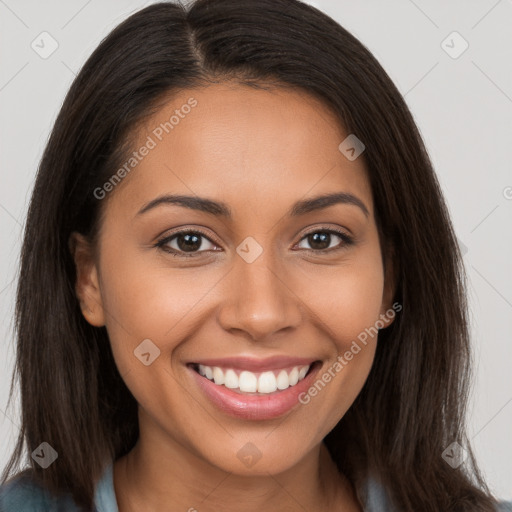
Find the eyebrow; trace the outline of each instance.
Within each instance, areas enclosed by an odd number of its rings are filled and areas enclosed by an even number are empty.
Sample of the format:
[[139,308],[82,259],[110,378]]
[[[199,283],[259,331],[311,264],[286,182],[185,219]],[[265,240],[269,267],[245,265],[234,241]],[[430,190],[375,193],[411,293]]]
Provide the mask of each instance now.
[[[232,213],[230,207],[225,203],[216,201],[206,198],[196,196],[176,195],[170,195],[159,196],[143,206],[139,211],[136,216],[143,214],[161,205],[176,205],[191,209],[200,211],[228,219],[232,220]],[[294,217],[302,215],[338,204],[346,204],[359,207],[368,218],[369,211],[364,202],[354,195],[346,192],[338,192],[336,193],[326,194],[303,200],[297,201],[288,212],[289,216]]]

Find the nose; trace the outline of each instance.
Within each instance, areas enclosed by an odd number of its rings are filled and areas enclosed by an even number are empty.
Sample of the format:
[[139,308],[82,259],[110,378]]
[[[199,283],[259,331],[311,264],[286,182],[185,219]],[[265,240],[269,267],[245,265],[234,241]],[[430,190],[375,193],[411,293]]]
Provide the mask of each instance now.
[[218,316],[219,323],[227,332],[242,331],[251,337],[254,341],[266,339],[281,331],[291,330],[299,325],[302,319],[303,309],[299,298],[286,281],[286,273],[281,265],[268,252],[264,251],[253,263],[248,263],[236,255],[234,265],[223,285],[224,298]]

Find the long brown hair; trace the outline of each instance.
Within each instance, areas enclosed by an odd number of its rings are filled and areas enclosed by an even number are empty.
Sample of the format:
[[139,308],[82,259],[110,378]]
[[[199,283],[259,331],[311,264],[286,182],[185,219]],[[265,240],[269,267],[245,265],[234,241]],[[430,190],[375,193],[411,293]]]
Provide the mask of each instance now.
[[[14,452],[2,475],[2,482],[19,467],[25,442],[30,453],[45,440],[59,453],[58,462],[43,470],[29,458],[33,475],[54,493],[70,492],[79,506],[92,508],[94,485],[108,462],[129,452],[138,437],[137,405],[116,368],[105,328],[92,327],[83,317],[74,291],[76,275],[67,240],[74,230],[93,238],[101,222],[101,204],[93,192],[110,178],[128,150],[135,127],[170,92],[228,79],[247,85],[272,82],[289,87],[297,87],[323,100],[336,115],[347,133],[355,133],[366,145],[364,156],[372,188],[380,240],[392,249],[396,277],[396,299],[404,308],[390,327],[381,331],[373,366],[360,395],[325,441],[340,470],[357,482],[370,472],[383,483],[399,511],[493,511],[495,502],[479,471],[466,434],[465,418],[471,372],[464,275],[460,254],[444,199],[420,134],[401,95],[379,63],[357,39],[324,13],[296,0],[198,0],[187,7],[171,3],[154,4],[134,14],[112,31],[92,54],[76,78],[59,113],[39,167],[25,227],[16,304],[17,355],[9,403],[17,376],[21,386],[22,426]],[[468,454],[465,464],[455,469],[443,460],[442,453],[453,442],[458,442]]]

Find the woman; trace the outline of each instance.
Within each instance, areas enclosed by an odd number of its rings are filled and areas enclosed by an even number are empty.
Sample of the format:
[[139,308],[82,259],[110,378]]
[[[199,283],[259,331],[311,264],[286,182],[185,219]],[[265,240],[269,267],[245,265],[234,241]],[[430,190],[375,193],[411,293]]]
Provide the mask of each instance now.
[[[173,4],[157,4],[140,11],[118,26],[98,47],[75,80],[58,117],[38,173],[26,225],[17,302],[17,370],[21,381],[23,425],[16,448],[3,476],[2,510],[89,510],[107,511],[196,510],[484,511],[508,510],[493,497],[479,471],[466,435],[464,420],[469,375],[469,343],[461,257],[438,182],[410,112],[386,73],[363,45],[324,13],[294,0],[198,0],[187,9]],[[29,448],[32,468],[7,479],[21,458],[24,440]]]

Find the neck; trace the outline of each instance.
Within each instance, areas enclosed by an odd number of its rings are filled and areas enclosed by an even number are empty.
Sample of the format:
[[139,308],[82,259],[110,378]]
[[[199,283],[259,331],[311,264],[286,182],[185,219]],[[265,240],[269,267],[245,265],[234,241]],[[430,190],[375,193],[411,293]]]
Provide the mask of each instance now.
[[362,510],[347,479],[339,473],[327,449],[323,443],[316,446],[297,464],[282,473],[250,476],[225,472],[194,455],[180,444],[172,444],[163,450],[162,445],[147,443],[142,436],[133,449],[114,464],[114,480],[119,512],[188,511],[211,512],[221,510],[228,512],[239,511],[242,503],[244,512],[254,512],[265,510],[309,511],[338,510],[353,512]]

